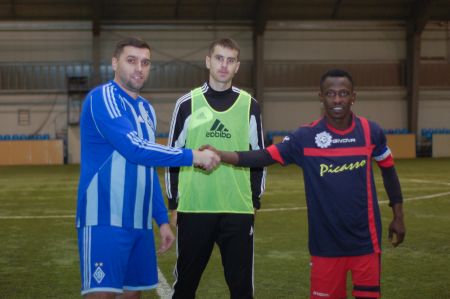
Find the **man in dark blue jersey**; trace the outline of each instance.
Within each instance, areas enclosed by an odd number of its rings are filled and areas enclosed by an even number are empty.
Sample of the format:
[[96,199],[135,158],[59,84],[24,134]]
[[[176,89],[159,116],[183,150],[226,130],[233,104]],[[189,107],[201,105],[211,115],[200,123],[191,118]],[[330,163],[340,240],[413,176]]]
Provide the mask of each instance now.
[[405,235],[402,204],[403,200],[399,180],[396,173],[392,156],[382,129],[375,123],[352,113],[351,108],[356,99],[351,75],[346,71],[335,69],[327,72],[321,77],[319,97],[324,110],[324,117],[299,128],[287,136],[282,143],[273,145],[264,150],[241,152],[230,152],[218,151],[223,162],[239,166],[252,167],[264,167],[278,162],[283,165],[295,163],[303,169],[308,212],[309,232],[309,248],[311,255],[311,279],[310,298],[346,298],[346,276],[348,271],[352,272],[353,288],[352,295],[358,298],[380,298],[381,219],[376,194],[372,168],[372,158],[376,161],[381,170],[384,185],[387,192],[394,216],[389,228],[389,238],[395,247],[402,243]]

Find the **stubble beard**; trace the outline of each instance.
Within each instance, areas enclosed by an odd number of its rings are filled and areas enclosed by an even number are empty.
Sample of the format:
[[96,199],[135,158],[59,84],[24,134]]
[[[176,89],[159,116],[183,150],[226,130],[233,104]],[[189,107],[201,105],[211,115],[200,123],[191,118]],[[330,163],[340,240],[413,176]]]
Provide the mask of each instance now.
[[142,84],[140,84],[134,83],[132,79],[130,78],[123,78],[122,76],[121,80],[123,84],[128,90],[133,92],[140,93],[146,81],[145,79]]

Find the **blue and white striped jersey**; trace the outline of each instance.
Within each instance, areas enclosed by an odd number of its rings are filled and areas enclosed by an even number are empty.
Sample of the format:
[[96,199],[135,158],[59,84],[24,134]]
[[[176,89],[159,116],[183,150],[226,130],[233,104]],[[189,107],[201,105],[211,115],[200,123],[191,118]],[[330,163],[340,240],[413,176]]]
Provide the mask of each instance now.
[[167,210],[164,203],[155,166],[185,166],[192,165],[193,158],[192,151],[188,149],[178,149],[160,145],[155,143],[156,118],[153,108],[144,98],[140,97],[133,99],[113,80],[92,90],[87,96],[83,106],[80,125],[81,135],[81,170],[78,193],[77,216],[77,227],[100,225],[108,225],[122,227],[152,229],[152,217],[159,225],[168,222]]

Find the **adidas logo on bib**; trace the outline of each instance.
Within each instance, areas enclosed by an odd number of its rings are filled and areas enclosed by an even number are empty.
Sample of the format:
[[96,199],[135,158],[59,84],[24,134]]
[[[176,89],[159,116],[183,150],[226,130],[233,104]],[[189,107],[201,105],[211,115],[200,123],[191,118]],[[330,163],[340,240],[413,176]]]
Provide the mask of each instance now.
[[211,138],[231,138],[231,133],[230,135],[229,131],[222,122],[218,119],[216,119],[214,123],[210,129],[210,131],[206,133],[206,137]]

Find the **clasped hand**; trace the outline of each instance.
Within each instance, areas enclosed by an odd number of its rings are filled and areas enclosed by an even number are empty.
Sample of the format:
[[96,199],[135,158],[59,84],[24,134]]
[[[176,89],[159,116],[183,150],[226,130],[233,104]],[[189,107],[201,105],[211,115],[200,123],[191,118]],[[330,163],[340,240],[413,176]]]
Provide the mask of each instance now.
[[199,150],[193,150],[193,157],[194,155],[193,163],[195,167],[198,167],[204,170],[209,171],[210,171],[217,167],[217,166],[220,162],[221,161],[219,155],[215,152],[202,146]]

